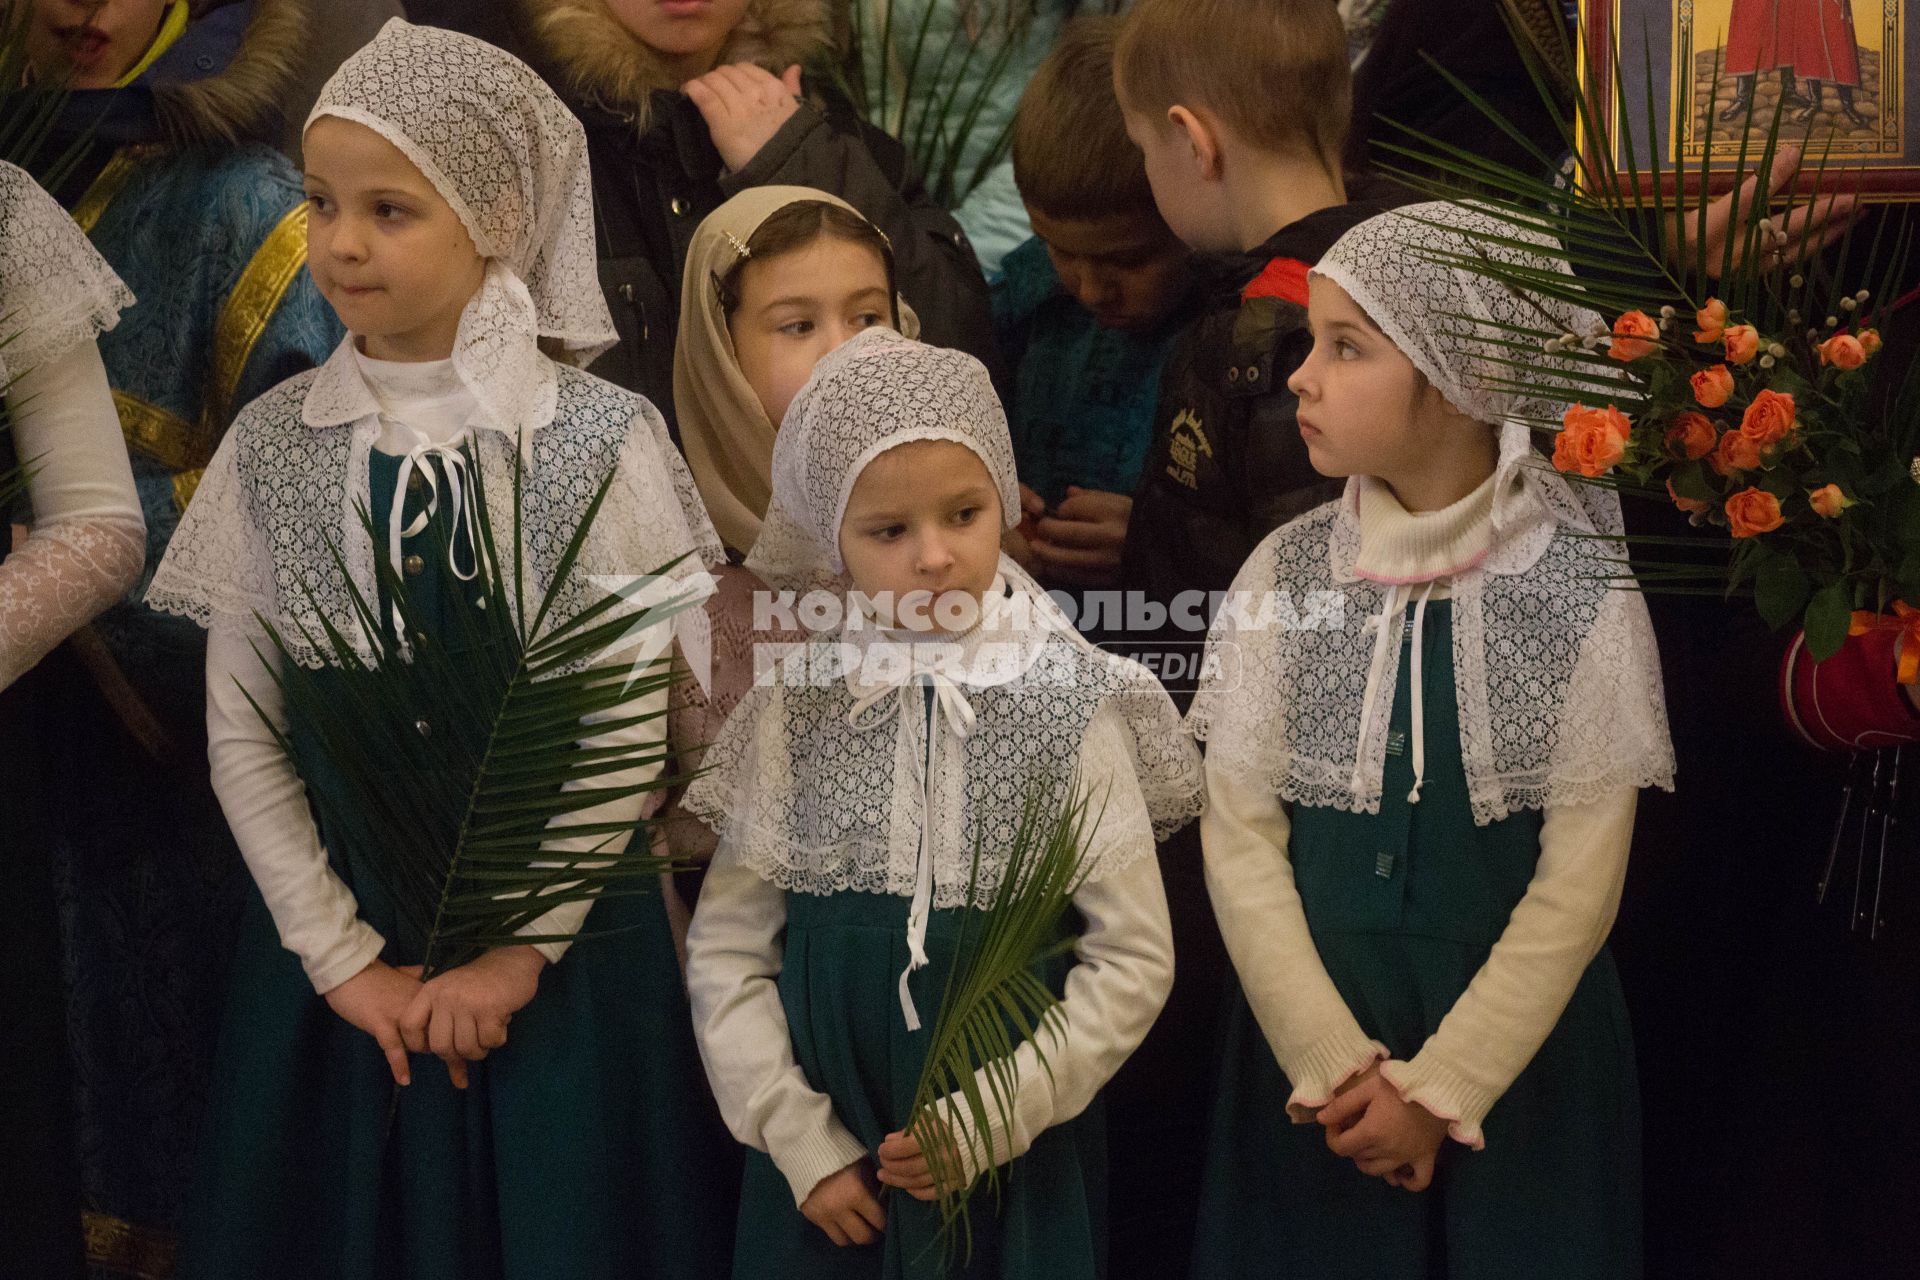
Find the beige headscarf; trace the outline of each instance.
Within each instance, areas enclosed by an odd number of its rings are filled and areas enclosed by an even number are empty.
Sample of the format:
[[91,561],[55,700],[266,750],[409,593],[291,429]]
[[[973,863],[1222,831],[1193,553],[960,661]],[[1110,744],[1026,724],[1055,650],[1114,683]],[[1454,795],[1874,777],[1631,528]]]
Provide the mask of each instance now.
[[[697,227],[686,260],[674,374],[674,398],[683,451],[716,530],[728,547],[744,554],[754,546],[771,493],[772,454],[776,429],[739,369],[726,318],[712,281],[725,277],[740,259],[740,249],[769,217],[788,205],[802,201],[823,201],[857,213],[849,203],[827,192],[798,186],[764,186],[747,189],[722,204]],[[896,298],[901,332],[917,337],[919,321],[903,299]]]

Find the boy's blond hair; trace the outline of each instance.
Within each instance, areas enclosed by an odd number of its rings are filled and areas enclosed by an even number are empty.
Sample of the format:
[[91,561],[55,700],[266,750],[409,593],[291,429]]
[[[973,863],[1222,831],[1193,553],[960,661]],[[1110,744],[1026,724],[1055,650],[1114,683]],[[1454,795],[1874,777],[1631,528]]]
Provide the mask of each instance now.
[[1113,50],[1123,21],[1118,17],[1090,16],[1070,21],[1030,81],[1019,102],[1012,135],[1012,160],[1016,184],[1024,202],[1052,217],[1064,219],[1100,219],[1114,214],[1157,213],[1141,153],[1129,138],[1113,85]]
[[1173,105],[1206,107],[1245,143],[1269,151],[1317,156],[1331,176],[1339,178],[1353,102],[1345,27],[1332,0],[1138,0],[1127,16],[1115,50],[1117,88],[1127,109],[1160,120]]

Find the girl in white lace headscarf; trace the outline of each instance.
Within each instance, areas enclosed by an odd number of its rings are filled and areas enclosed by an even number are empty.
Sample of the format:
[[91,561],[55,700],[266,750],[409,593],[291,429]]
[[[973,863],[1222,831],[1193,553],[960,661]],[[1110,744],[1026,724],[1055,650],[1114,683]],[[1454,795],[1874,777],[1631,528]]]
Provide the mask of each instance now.
[[[713,1138],[685,1108],[682,1074],[698,1070],[659,900],[619,897],[561,904],[521,930],[531,937],[614,932],[576,956],[562,940],[496,949],[421,985],[417,949],[381,891],[379,833],[316,828],[308,792],[336,801],[321,812],[354,812],[347,781],[325,767],[303,777],[279,743],[291,729],[260,628],[271,623],[302,665],[322,665],[311,639],[334,627],[370,656],[368,628],[352,599],[377,600],[376,556],[404,575],[423,618],[469,609],[487,549],[476,539],[481,491],[503,556],[517,550],[529,600],[541,599],[597,493],[607,486],[551,620],[566,620],[612,587],[680,560],[683,574],[721,556],[717,541],[654,405],[577,369],[614,340],[595,274],[591,191],[583,130],[531,69],[489,44],[394,20],[324,88],[306,132],[312,270],[351,333],[330,361],[249,404],[222,443],[157,572],[148,601],[208,625],[208,725],[213,784],[262,897],[237,962],[257,1025],[228,1038],[199,1201],[220,1214],[188,1225],[194,1274],[382,1275],[400,1249],[410,1274],[661,1274],[651,1243],[680,1235],[691,1259],[679,1274],[708,1274],[727,1233],[674,1209],[671,1227],[646,1227],[655,1208],[699,1192]],[[634,823],[644,804],[637,791],[556,820],[547,848],[568,858],[625,844],[572,826]],[[583,749],[657,741],[665,693],[632,699]],[[298,1149],[319,1127],[379,1137],[364,1159],[347,1142],[260,1164],[252,1148]],[[596,778],[608,790],[643,786],[659,771],[656,762]],[[656,1080],[673,1113],[626,1097],[641,1079]],[[314,1256],[309,1222],[318,1217],[339,1249]],[[267,1101],[240,1083],[271,1077],[288,1087]],[[405,1088],[396,1119],[386,1122],[388,1074]],[[415,1072],[408,1054],[436,1053],[447,1067]]]
[[[1019,511],[1008,426],[983,367],[970,357],[874,328],[824,358],[787,413],[775,445],[771,508],[748,565],[788,593],[847,574],[853,591],[784,599],[801,620],[847,611],[808,641],[734,711],[685,803],[721,837],[688,937],[688,971],[698,1035],[724,1119],[750,1151],[737,1274],[810,1276],[820,1230],[841,1245],[886,1236],[872,1276],[919,1276],[938,1263],[932,1184],[903,1130],[976,868],[982,898],[1000,881],[1029,788],[1062,789],[1075,777],[1095,796],[1087,879],[1074,898],[1085,925],[1064,978],[1063,1032],[1040,1066],[1030,1043],[1014,1052],[1019,1084],[1007,1131],[959,1137],[971,1161],[1024,1159],[987,1234],[1006,1234],[985,1256],[1047,1260],[1048,1274],[1092,1274],[1095,1245],[1073,1130],[1057,1128],[1080,1114],[1145,1034],[1170,987],[1172,946],[1154,839],[1198,810],[1198,763],[1165,693],[1138,665],[1108,658],[1084,643],[997,546]],[[934,591],[931,630],[914,630],[914,601],[885,596],[907,588],[882,567],[912,564],[915,585]]]
[[[1425,1222],[1445,1220],[1454,1256],[1525,1258],[1529,1274],[1637,1275],[1637,1125],[1621,995],[1603,944],[1617,907],[1639,787],[1672,785],[1673,760],[1650,621],[1637,593],[1612,589],[1620,511],[1611,491],[1572,488],[1534,452],[1528,423],[1550,413],[1567,369],[1542,356],[1515,373],[1516,330],[1585,330],[1588,317],[1559,317],[1470,269],[1477,254],[1564,272],[1550,246],[1523,250],[1510,226],[1471,207],[1429,203],[1371,219],[1337,241],[1310,277],[1313,351],[1290,382],[1315,468],[1349,478],[1345,495],[1270,534],[1245,564],[1216,623],[1190,723],[1207,745],[1203,848],[1217,916],[1245,992],[1226,1028],[1229,1080],[1211,1151],[1197,1273],[1239,1274],[1287,1255],[1303,1273],[1427,1274]],[[1437,1219],[1410,1196],[1363,1194],[1366,1174],[1447,1200]],[[1284,1117],[1323,1124],[1325,1141],[1287,1134]],[[1300,1185],[1349,1187],[1338,1196],[1296,1197]],[[1436,1161],[1448,1134],[1462,1149]]]
[[27,538],[0,563],[0,690],[13,683],[53,647],[132,587],[143,563],[145,528],[95,337],[117,323],[119,312],[133,303],[131,294],[61,208],[22,170],[0,161],[0,394],[5,396],[11,439],[3,467],[24,466],[31,476],[32,521]]

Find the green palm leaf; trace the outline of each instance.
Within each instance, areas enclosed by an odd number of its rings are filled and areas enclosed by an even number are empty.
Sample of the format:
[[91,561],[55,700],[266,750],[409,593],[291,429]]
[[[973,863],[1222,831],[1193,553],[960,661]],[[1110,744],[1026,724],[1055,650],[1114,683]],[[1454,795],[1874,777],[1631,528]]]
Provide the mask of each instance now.
[[[619,782],[616,774],[669,759],[662,712],[633,713],[631,703],[670,688],[679,674],[663,659],[637,667],[607,660],[635,640],[637,622],[618,607],[635,593],[624,588],[558,622],[555,614],[612,476],[603,481],[556,565],[552,583],[530,611],[517,527],[508,557],[498,554],[477,459],[469,447],[481,568],[477,608],[453,610],[443,633],[434,629],[395,568],[379,557],[377,599],[368,599],[348,577],[355,620],[372,645],[371,659],[363,658],[336,619],[322,619],[317,636],[301,628],[298,646],[267,624],[289,722],[299,724],[344,786],[315,791],[323,828],[378,833],[378,872],[409,945],[418,947],[427,977],[465,963],[494,946],[566,940],[569,935],[518,932],[561,903],[656,891],[660,873],[684,868],[654,856],[643,824],[573,821],[558,833],[548,827],[602,804],[670,785],[663,776],[638,784]],[[661,730],[634,744],[582,747],[580,739],[652,723]],[[595,841],[589,857],[557,856],[541,847],[557,834]],[[649,629],[699,600],[691,589],[644,614]],[[306,669],[293,655],[299,646],[325,655],[325,669]],[[513,504],[516,526],[522,515],[522,475],[516,459]],[[295,742],[267,720],[282,748],[293,754]],[[378,546],[379,531],[369,511],[360,516]],[[630,831],[634,839],[620,852],[608,847]],[[334,560],[343,578],[346,564],[336,546]]]
[[1062,788],[1036,786],[1029,789],[1003,875],[989,902],[978,901],[982,847],[976,842],[971,881],[957,949],[915,1095],[910,1131],[920,1145],[939,1191],[940,1238],[949,1253],[971,1254],[970,1199],[975,1186],[967,1185],[967,1160],[949,1141],[942,1099],[956,1099],[966,1127],[980,1142],[980,1184],[999,1195],[1003,1154],[994,1151],[992,1132],[1008,1128],[1020,1075],[1013,1054],[1022,1043],[1032,1042],[1043,1071],[1048,1067],[1042,1031],[1062,1032],[1059,999],[1037,974],[1039,963],[1072,947],[1072,939],[1062,940],[1062,923],[1086,872],[1087,844],[1100,819],[1076,781]]
[[[1007,154],[1012,140],[1012,115],[983,131],[1013,77],[1024,77],[1042,54],[1054,27],[1035,20],[1035,0],[848,0],[843,17],[847,44],[845,64],[827,70],[836,87],[872,123],[902,142],[935,202],[952,209],[965,201]],[[1097,7],[1109,13],[1120,9],[1119,0],[1105,0]],[[1070,14],[1083,6],[1075,3],[1062,6]]]

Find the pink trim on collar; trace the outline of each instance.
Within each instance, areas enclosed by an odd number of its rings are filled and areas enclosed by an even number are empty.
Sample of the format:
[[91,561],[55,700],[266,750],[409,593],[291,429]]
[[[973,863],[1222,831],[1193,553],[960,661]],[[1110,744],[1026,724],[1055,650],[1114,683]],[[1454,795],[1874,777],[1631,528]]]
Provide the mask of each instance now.
[[1400,578],[1374,575],[1356,567],[1351,571],[1355,577],[1385,585],[1411,585],[1438,580],[1471,570],[1482,563],[1493,548],[1487,547],[1467,561],[1457,566],[1425,575]]

